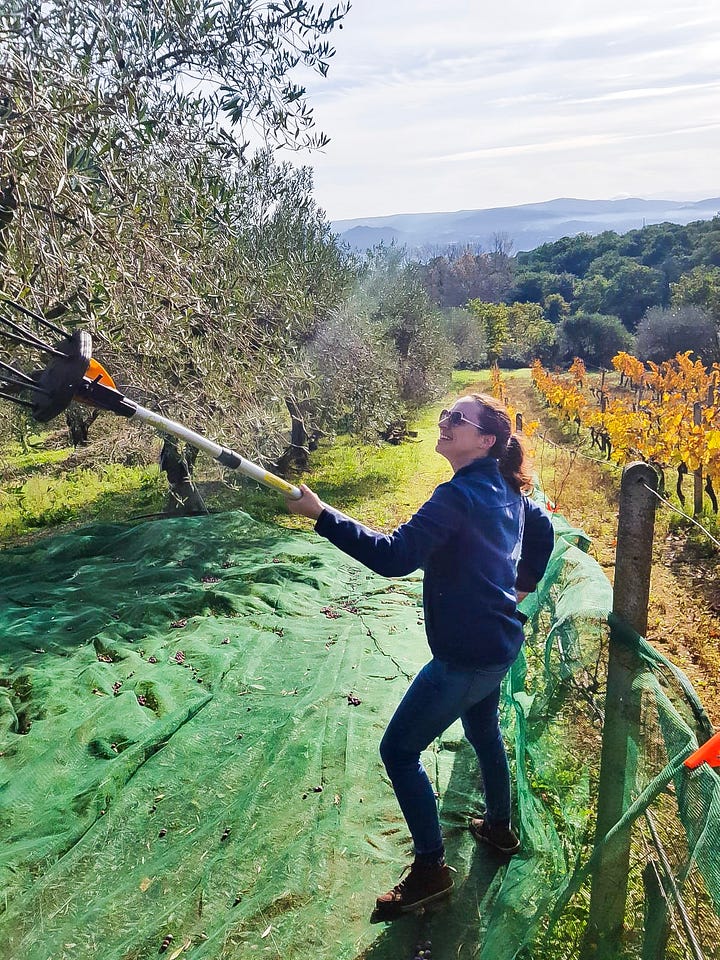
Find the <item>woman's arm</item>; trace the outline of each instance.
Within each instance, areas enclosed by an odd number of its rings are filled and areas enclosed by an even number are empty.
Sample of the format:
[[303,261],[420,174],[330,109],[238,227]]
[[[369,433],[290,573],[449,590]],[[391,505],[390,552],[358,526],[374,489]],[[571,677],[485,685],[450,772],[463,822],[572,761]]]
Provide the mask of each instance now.
[[316,531],[346,553],[376,572],[386,576],[402,576],[424,566],[429,554],[447,540],[461,525],[465,514],[462,495],[448,483],[439,486],[428,501],[419,509],[407,523],[401,525],[391,534],[385,534],[371,529],[322,502],[316,494],[304,485],[300,487],[304,495],[298,500],[287,502],[291,512],[314,519]]
[[554,531],[549,517],[545,510],[533,501],[525,498],[525,521],[521,551],[521,556],[518,566],[516,588],[518,601],[529,593],[534,591],[538,582],[542,579],[554,546]]

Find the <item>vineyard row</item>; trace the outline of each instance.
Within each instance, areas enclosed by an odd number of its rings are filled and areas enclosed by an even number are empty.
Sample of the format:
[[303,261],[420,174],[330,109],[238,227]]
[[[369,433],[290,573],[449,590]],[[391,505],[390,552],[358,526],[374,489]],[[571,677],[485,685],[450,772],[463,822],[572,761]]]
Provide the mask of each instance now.
[[683,501],[681,478],[689,472],[704,478],[706,490],[717,513],[717,504],[713,484],[720,482],[720,367],[717,363],[708,369],[699,361],[691,361],[689,351],[659,365],[650,362],[646,364],[622,351],[611,361],[620,381],[612,385],[606,372],[590,381],[583,361],[576,358],[567,373],[561,375],[549,373],[538,360],[532,364],[532,377],[536,387],[547,403],[563,419],[588,429],[592,442],[606,456],[621,465],[637,460],[651,462],[662,468],[674,467],[678,472],[677,492]]

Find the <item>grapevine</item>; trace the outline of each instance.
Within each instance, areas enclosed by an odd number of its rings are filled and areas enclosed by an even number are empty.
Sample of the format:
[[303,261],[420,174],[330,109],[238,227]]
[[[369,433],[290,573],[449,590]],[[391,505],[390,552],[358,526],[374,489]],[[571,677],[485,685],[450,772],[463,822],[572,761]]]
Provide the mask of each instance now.
[[[491,395],[497,399],[504,403],[507,412],[513,426],[516,422],[516,409],[509,404],[506,385],[499,367],[496,363],[491,369]],[[523,434],[527,437],[532,437],[539,425],[538,421],[530,421],[524,423],[522,427]]]
[[532,378],[542,396],[561,418],[589,429],[594,442],[605,449],[611,459],[620,465],[639,459],[692,472],[700,470],[712,483],[720,480],[720,408],[718,404],[719,364],[714,364],[709,370],[699,361],[691,360],[689,351],[661,364],[645,363],[622,351],[613,358],[612,365],[620,375],[620,386],[611,394],[601,393],[599,409],[596,401],[586,395],[582,387],[585,375],[584,366],[577,358],[566,375],[554,375],[545,370],[539,360],[532,364]]

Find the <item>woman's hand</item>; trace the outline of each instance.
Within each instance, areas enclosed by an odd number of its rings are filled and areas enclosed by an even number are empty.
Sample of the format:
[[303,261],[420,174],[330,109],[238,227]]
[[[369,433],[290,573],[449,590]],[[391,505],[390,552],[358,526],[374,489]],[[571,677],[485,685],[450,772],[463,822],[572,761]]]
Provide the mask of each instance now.
[[314,492],[304,484],[300,484],[300,489],[303,495],[300,499],[287,501],[289,512],[300,515],[316,521],[325,507],[325,505]]

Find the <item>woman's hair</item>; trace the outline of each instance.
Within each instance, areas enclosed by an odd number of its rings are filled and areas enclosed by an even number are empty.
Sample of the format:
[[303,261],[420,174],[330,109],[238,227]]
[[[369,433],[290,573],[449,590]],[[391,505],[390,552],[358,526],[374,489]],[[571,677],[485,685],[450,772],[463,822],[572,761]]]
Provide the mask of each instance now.
[[501,474],[517,492],[527,491],[533,487],[531,467],[520,438],[513,433],[510,418],[502,402],[487,394],[470,394],[478,406],[480,415],[478,423],[483,432],[496,436],[496,441],[488,453],[497,460]]

